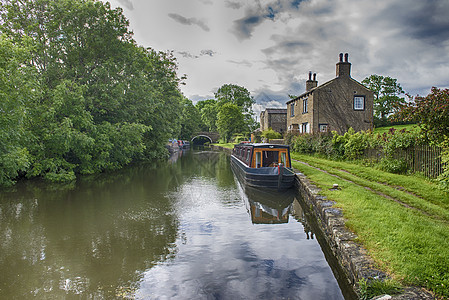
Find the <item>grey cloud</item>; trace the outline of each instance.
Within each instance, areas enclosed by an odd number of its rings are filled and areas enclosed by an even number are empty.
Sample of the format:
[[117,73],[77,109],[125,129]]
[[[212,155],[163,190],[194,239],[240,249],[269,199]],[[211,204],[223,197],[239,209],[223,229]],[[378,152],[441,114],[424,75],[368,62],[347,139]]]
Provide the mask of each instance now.
[[206,50],[201,50],[199,55],[196,55],[186,51],[180,51],[176,52],[178,53],[185,58],[189,58],[196,59],[202,56],[208,56],[213,57],[216,53],[215,51],[208,49],[204,49]]
[[131,10],[133,10],[134,9],[133,4],[131,0],[118,0],[118,2],[128,9]]
[[215,55],[216,53],[215,51],[208,49],[206,50],[202,50],[200,51],[200,55],[203,56],[208,55],[206,56],[211,56],[211,57]]
[[177,22],[180,23],[184,25],[196,25],[198,26],[205,31],[210,31],[210,28],[202,21],[196,18],[187,18],[178,14],[172,13],[168,14],[168,16]]
[[245,60],[239,61],[230,60],[226,61],[234,64],[241,65],[242,65],[246,67],[251,67],[254,65],[249,61]]
[[186,58],[198,58],[199,56],[194,55],[186,51],[178,51],[179,54],[182,54],[180,55]]
[[240,9],[243,5],[242,3],[230,1],[228,0],[225,1],[225,6],[233,9]]
[[213,1],[211,0],[198,0],[201,2],[206,5],[212,5],[213,3]]
[[393,4],[380,13],[380,17],[384,16],[396,24],[396,28],[402,28],[404,33],[412,38],[425,41],[435,45],[439,45],[446,42],[449,38],[449,20],[448,16],[449,10],[449,1],[414,1],[413,4],[400,2]]

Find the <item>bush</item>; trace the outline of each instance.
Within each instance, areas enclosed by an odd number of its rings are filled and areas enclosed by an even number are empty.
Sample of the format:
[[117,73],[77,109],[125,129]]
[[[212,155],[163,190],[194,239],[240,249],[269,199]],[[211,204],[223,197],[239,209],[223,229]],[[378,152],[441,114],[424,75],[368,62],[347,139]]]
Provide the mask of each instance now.
[[442,189],[445,190],[449,191],[449,138],[442,143],[443,150],[444,148],[441,158],[442,158],[443,168],[443,172],[437,179]]
[[281,139],[282,137],[283,136],[279,133],[275,131],[270,127],[269,129],[263,131],[261,136],[268,140],[273,139]]
[[408,168],[406,159],[398,159],[383,157],[385,158],[382,158],[378,165],[379,168],[384,171],[396,174],[403,174],[407,173]]

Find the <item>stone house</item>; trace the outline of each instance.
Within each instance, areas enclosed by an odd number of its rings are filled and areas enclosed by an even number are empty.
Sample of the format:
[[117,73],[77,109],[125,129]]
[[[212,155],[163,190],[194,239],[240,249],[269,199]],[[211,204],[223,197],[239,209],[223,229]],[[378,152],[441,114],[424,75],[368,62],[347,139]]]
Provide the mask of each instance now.
[[340,134],[345,133],[351,126],[355,131],[368,130],[373,130],[373,109],[374,93],[357,81],[350,77],[351,63],[348,62],[348,56],[347,52],[343,62],[343,53],[340,53],[340,59],[336,66],[336,78],[318,86],[316,75],[309,72],[309,78],[306,82],[306,91],[299,96],[287,102],[287,125],[288,131],[294,131],[302,133],[314,133],[321,132],[336,131]]
[[282,134],[287,130],[287,109],[269,108],[268,108],[260,113],[260,127],[261,131],[267,130],[270,126],[273,130]]

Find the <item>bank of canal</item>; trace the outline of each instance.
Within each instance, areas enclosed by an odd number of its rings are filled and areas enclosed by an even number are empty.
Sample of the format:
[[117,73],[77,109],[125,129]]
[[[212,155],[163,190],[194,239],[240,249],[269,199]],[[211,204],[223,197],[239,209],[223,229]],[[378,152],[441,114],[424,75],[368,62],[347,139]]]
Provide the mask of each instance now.
[[343,293],[317,240],[317,234],[310,225],[297,194],[282,194],[284,200],[254,191],[245,190],[236,181],[231,171],[228,156],[212,151],[190,152],[178,152],[169,162],[129,167],[118,172],[82,178],[70,187],[55,186],[36,181],[20,182],[11,191],[1,191],[0,201],[0,299],[82,298],[173,299],[345,299]]

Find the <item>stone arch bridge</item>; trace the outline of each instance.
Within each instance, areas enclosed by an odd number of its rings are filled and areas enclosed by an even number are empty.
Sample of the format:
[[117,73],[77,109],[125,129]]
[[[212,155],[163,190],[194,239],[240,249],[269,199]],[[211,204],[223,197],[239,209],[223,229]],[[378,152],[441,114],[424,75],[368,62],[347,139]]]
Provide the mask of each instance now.
[[197,132],[192,135],[191,143],[192,142],[197,138],[202,137],[204,137],[210,140],[211,143],[216,143],[218,140],[220,136],[219,133],[215,132]]

